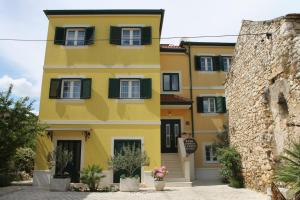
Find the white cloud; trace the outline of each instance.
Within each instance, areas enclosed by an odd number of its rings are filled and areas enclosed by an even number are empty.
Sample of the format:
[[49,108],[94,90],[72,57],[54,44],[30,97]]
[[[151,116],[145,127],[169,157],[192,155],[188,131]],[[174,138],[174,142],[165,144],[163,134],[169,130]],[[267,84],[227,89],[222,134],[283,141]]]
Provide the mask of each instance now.
[[39,87],[38,87],[34,85],[25,78],[19,78],[15,79],[7,75],[3,75],[5,76],[0,77],[0,90],[2,91],[7,90],[10,84],[13,84],[13,95],[16,96],[23,97],[28,96],[32,98],[34,98],[39,97],[40,91]]

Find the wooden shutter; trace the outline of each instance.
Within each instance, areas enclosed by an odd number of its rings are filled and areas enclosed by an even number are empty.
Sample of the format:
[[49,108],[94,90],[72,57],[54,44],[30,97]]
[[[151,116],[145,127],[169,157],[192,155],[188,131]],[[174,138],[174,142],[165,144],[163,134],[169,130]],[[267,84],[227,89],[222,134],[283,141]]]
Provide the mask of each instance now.
[[62,83],[61,79],[51,79],[50,83],[49,98],[52,99],[59,99],[61,96],[61,81]]
[[197,97],[197,112],[199,113],[203,113],[203,97]]
[[221,96],[219,97],[215,97],[216,105],[216,112],[219,113],[226,113],[226,104],[225,97],[221,97]]
[[121,38],[122,32],[122,28],[120,27],[111,26],[110,29],[110,44],[122,45],[121,44]]
[[87,27],[85,33],[85,45],[89,45],[94,44],[94,37],[95,27]]
[[214,56],[213,58],[212,56],[213,64],[213,71],[220,71],[220,60],[219,56]]
[[55,32],[54,44],[59,45],[65,45],[66,33],[66,29],[62,27],[56,27]]
[[91,78],[84,78],[86,79],[81,79],[81,97],[79,98],[83,99],[87,99],[91,98],[91,88],[92,82]]
[[195,58],[195,64],[194,62],[195,66],[195,70],[200,71],[201,69],[201,58],[202,57],[198,56],[193,57]]
[[141,30],[141,44],[144,45],[151,45],[152,41],[152,29],[149,25],[149,27],[142,27]]
[[119,98],[120,94],[120,79],[110,78],[109,81],[109,91],[108,98]]
[[150,99],[152,96],[152,79],[148,78],[144,79],[141,79],[140,82],[140,95],[141,99]]

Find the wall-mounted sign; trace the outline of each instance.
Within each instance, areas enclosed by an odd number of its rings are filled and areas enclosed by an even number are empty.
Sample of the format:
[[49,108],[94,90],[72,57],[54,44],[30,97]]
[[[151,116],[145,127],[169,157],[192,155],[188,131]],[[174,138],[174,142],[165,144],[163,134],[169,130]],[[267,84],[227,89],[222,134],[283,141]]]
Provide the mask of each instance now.
[[197,150],[198,146],[198,145],[195,139],[191,138],[188,138],[184,140],[184,143],[186,151],[187,154],[191,154],[195,152]]

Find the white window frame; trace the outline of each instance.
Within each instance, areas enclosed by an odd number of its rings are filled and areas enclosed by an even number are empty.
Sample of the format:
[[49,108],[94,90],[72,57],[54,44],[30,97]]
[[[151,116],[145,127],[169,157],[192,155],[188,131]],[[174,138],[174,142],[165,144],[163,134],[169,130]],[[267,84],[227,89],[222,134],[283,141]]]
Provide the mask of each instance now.
[[[203,62],[201,60],[203,57],[204,61],[204,70],[200,70],[202,71],[206,71],[210,72],[214,71],[213,68],[214,70],[213,61],[213,57],[209,56],[201,56],[200,61],[201,64]],[[208,59],[211,59],[211,70],[208,70]]]
[[[140,99],[140,89],[139,92],[139,96],[137,97],[132,97],[132,82],[135,81],[139,81],[139,87],[141,87],[141,83],[140,79],[120,79],[120,99]],[[122,93],[121,90],[121,83],[124,82],[128,82],[128,96],[126,97],[122,97],[121,94]]]
[[[216,113],[216,101],[215,97],[203,97],[203,113],[212,113]],[[206,112],[204,110],[204,102],[206,98],[208,102],[208,111]],[[214,103],[213,110],[211,110],[211,103],[210,99],[213,99]]]
[[[141,44],[142,37],[141,34],[141,28],[122,28],[121,31],[121,45],[124,46],[140,46]],[[133,31],[135,30],[139,30],[140,34],[139,35],[139,44],[133,44]],[[128,40],[128,39],[124,39],[123,32],[125,30],[126,30],[130,32],[129,39],[129,43],[130,44],[125,44],[124,41],[127,40]]]
[[[66,46],[84,46],[84,38],[83,40],[83,44],[78,45],[78,32],[80,31],[84,31],[84,37],[85,39],[86,29],[84,28],[67,28],[66,31],[65,47]],[[74,43],[73,45],[69,45],[67,44],[68,40],[68,35],[70,31],[74,31],[75,32],[74,39]]]
[[[61,85],[61,99],[80,99],[80,96],[78,97],[74,97],[74,83],[75,81],[79,81],[80,83],[80,93],[81,95],[81,84],[82,84],[80,79],[63,79]],[[63,97],[64,89],[64,82],[67,82],[68,81],[72,82],[70,84],[70,91],[71,97]]]
[[[205,163],[209,163],[211,164],[218,163],[218,162],[217,160],[213,160],[214,156],[215,157],[217,156],[213,154],[213,150],[212,146],[213,148],[213,143],[203,143],[203,158]],[[209,146],[210,146],[210,158],[212,159],[208,160],[207,161],[206,152],[206,147]]]
[[222,58],[224,59],[223,62],[224,65],[224,61],[225,59],[227,64],[227,68],[225,71],[225,65],[224,67],[224,71],[227,72],[230,70],[232,59],[232,57],[226,57],[228,56]]

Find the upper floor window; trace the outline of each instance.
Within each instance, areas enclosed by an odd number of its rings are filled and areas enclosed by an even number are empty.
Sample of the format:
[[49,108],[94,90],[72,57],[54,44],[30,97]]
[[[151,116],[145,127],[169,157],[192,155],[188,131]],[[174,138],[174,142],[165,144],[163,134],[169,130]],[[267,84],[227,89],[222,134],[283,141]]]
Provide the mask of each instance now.
[[217,161],[216,148],[211,144],[206,144],[204,145],[205,153],[205,162],[210,163],[216,163]]
[[55,31],[54,44],[58,45],[73,46],[78,46],[89,45],[94,44],[94,37],[95,27],[79,27],[75,28],[71,27],[56,27]]
[[85,37],[85,29],[76,29],[70,28],[70,29],[68,28],[66,32],[66,45],[69,46],[80,46],[84,45]]
[[122,45],[141,45],[141,29],[139,28],[122,28]]
[[232,58],[230,57],[223,57],[223,68],[225,72],[228,72],[230,68],[232,60]]
[[179,74],[177,73],[163,73],[163,91],[179,91]]
[[226,106],[225,97],[219,96],[208,96],[204,97],[197,97],[197,112],[202,113],[226,113]]
[[122,80],[121,78],[120,83],[120,98],[131,99],[129,98],[135,99],[139,99],[140,97],[140,80],[133,80],[135,79],[129,80]]
[[201,66],[201,71],[213,71],[213,62],[212,57],[202,57],[200,58]]
[[63,80],[62,83],[61,97],[63,98],[70,99],[78,99],[80,98],[81,90],[81,80],[71,79],[65,79],[67,80]]
[[215,98],[213,97],[204,97],[203,100],[203,112],[208,113],[212,113],[216,112],[216,107]]
[[87,99],[91,98],[91,88],[92,80],[89,78],[63,78],[59,79],[55,78],[51,79],[50,83],[49,98],[52,99]]

